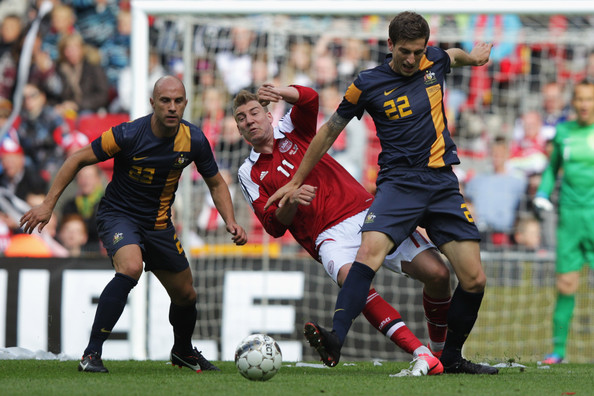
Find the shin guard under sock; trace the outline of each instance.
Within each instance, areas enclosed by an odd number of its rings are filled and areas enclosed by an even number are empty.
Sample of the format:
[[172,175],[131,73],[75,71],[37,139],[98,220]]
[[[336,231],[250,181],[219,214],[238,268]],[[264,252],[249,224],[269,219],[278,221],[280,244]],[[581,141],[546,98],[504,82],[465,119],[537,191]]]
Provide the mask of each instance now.
[[342,345],[354,319],[361,313],[365,306],[372,279],[375,275],[375,271],[366,265],[358,262],[354,262],[340,291],[337,298],[333,320],[333,327]]
[[362,312],[370,323],[377,329],[389,338],[402,349],[412,355],[416,349],[423,345],[406,325],[398,311],[389,304],[372,288],[369,292],[366,304]]
[[192,344],[191,339],[195,328],[197,316],[197,311],[195,303],[188,306],[181,306],[170,303],[169,320],[173,328],[174,338],[174,345],[173,347],[175,351],[185,354],[191,354],[192,350]]
[[441,360],[445,367],[457,361],[462,357],[461,353],[463,345],[468,337],[476,321],[484,293],[474,293],[465,291],[458,285],[452,297],[451,303],[448,314],[448,330],[446,340]]
[[566,346],[568,337],[575,304],[575,295],[566,295],[558,293],[553,315],[553,339],[554,353],[562,357],[566,357]]
[[137,283],[135,279],[121,273],[116,273],[114,277],[106,286],[100,296],[91,332],[89,343],[84,352],[84,356],[96,351],[100,356],[102,352],[102,346],[120,317],[126,305],[128,294]]

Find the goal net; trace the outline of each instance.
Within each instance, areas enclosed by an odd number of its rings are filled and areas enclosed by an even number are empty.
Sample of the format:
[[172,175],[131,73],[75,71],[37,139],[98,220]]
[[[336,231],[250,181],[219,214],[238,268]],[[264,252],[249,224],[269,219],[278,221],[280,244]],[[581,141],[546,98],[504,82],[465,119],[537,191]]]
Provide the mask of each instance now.
[[[320,94],[320,124],[333,112],[347,87],[359,71],[379,64],[387,52],[387,27],[392,16],[405,9],[395,1],[342,2],[133,1],[134,30],[132,51],[135,91],[132,117],[140,116],[147,105],[149,54],[182,78],[187,86],[189,102],[185,118],[200,125],[209,139],[222,172],[228,177],[239,222],[249,231],[250,243],[245,247],[233,247],[203,183],[195,173],[185,172],[176,208],[176,217],[186,252],[190,252],[198,292],[199,310],[196,338],[214,340],[223,360],[232,358],[233,342],[252,332],[266,332],[288,347],[296,359],[317,360],[317,354],[303,341],[302,324],[311,319],[329,327],[338,289],[319,266],[288,235],[277,240],[267,237],[252,214],[237,184],[236,170],[250,150],[241,139],[230,111],[233,96],[242,88],[254,90],[266,80],[279,85],[298,84],[314,87]],[[427,17],[431,27],[430,46],[471,48],[475,41],[494,42],[491,62],[485,68],[455,68],[447,77],[446,104],[449,124],[463,161],[456,171],[462,181],[491,167],[489,144],[497,135],[512,141],[520,132],[525,113],[567,112],[572,84],[589,76],[594,78],[593,5],[585,2],[539,2],[535,11],[530,1],[508,2],[448,2],[448,11],[438,2],[420,1],[406,4]],[[466,345],[465,354],[471,358],[535,361],[551,350],[551,316],[555,299],[554,242],[555,217],[551,215],[540,222],[541,244],[534,250],[500,238],[514,238],[484,229],[483,263],[489,280],[478,321]],[[379,149],[372,123],[365,117],[359,122],[353,120],[330,151],[364,186],[373,191]],[[374,281],[377,291],[397,308],[412,331],[425,343],[428,339],[422,304],[422,284],[380,269]],[[591,362],[594,346],[591,307],[594,303],[593,271],[583,271],[572,325],[567,358],[573,362]],[[367,359],[410,360],[407,356],[360,317],[352,327],[343,350],[344,360]],[[293,295],[252,289],[264,285],[245,274],[276,274],[284,272],[302,274],[302,292]],[[529,204],[543,158],[523,158],[522,166],[532,183],[520,200],[517,217],[531,217]],[[232,283],[238,305],[242,295],[259,309],[228,314],[234,305],[228,296]],[[281,105],[271,107],[276,121],[287,110]],[[273,315],[274,310],[285,305],[291,308]],[[542,129],[551,128],[547,120],[541,117]],[[552,85],[558,90],[552,95],[545,90]],[[237,283],[231,282],[232,274],[239,276]],[[292,326],[278,325],[283,321],[293,322]]]

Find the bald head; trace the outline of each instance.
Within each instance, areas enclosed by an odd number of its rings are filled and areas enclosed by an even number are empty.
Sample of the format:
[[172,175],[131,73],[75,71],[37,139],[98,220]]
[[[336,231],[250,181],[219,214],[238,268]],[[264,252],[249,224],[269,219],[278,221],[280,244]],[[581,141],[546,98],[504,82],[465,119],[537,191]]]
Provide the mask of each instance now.
[[167,75],[162,77],[157,80],[154,86],[153,91],[153,99],[157,98],[163,90],[170,89],[181,89],[185,98],[186,91],[185,93],[185,87],[183,83],[180,79],[176,77],[171,75]]

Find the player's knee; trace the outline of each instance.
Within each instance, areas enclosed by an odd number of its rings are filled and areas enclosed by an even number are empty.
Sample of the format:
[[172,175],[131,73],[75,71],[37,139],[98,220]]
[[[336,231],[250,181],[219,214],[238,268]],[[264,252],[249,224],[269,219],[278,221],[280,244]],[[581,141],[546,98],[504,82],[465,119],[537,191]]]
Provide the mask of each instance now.
[[187,288],[180,288],[172,297],[172,302],[177,305],[183,306],[187,306],[195,304],[197,296],[195,289],[192,287]]
[[431,273],[427,275],[425,279],[424,278],[425,287],[430,290],[440,291],[445,291],[449,290],[450,286],[450,272],[448,268],[444,265],[442,266],[436,266]]

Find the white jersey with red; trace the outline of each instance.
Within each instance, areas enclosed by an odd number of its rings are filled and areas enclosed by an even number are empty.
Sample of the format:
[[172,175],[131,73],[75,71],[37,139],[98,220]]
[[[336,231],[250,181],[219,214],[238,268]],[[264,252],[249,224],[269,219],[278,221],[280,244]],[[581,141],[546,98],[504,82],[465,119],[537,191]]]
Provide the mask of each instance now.
[[254,149],[239,170],[239,179],[243,193],[266,231],[273,237],[279,237],[289,230],[297,242],[306,249],[311,256],[320,261],[315,243],[319,234],[344,220],[357,214],[369,207],[373,198],[340,164],[327,154],[319,161],[303,183],[318,187],[316,197],[309,206],[300,205],[291,225],[287,226],[279,222],[274,213],[278,209],[277,202],[264,211],[264,206],[270,196],[291,179],[297,170],[310,143],[316,133],[317,117],[319,106],[317,92],[310,88],[299,86],[294,86],[299,92],[299,99],[274,128],[275,145],[272,154],[255,153]]

